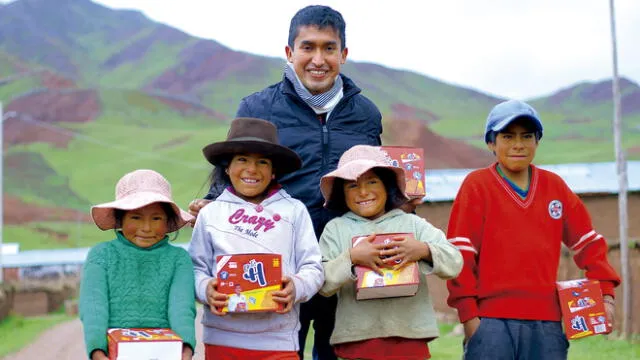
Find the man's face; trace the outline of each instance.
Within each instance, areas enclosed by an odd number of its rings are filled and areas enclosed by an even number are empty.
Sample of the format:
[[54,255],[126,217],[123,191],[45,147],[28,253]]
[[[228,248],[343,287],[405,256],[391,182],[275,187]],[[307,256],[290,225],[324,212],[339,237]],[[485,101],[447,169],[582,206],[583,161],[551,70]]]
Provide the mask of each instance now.
[[288,61],[293,64],[294,69],[298,77],[306,88],[314,95],[326,92],[333,86],[336,77],[340,72],[341,65],[345,63],[348,51],[347,49],[341,50],[341,44],[339,35],[332,27],[326,27],[321,30],[316,26],[302,26],[298,28],[298,34],[294,41],[294,48],[287,46],[285,50]]

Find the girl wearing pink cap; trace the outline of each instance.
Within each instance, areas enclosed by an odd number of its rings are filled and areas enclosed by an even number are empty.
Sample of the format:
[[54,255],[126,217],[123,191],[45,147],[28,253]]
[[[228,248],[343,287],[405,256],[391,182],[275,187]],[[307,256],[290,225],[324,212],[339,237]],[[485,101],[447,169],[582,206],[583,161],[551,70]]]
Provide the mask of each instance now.
[[137,170],[123,176],[116,185],[116,200],[91,207],[91,213],[94,221],[101,230],[115,230],[116,239],[96,245],[91,249],[84,264],[80,293],[79,311],[84,330],[84,336],[87,353],[91,360],[108,360],[107,333],[108,328],[170,328],[183,339],[182,360],[191,359],[196,345],[195,334],[195,306],[193,265],[188,254],[184,249],[169,244],[168,233],[175,232],[194,218],[178,207],[172,200],[170,185],[163,176],[153,170]]
[[[443,232],[415,214],[406,213],[397,207],[408,200],[404,193],[405,183],[403,169],[392,165],[386,153],[379,147],[356,145],[343,154],[336,170],[322,177],[321,188],[327,208],[343,212],[343,216],[334,219],[327,224],[320,239],[320,245],[325,273],[325,282],[320,291],[321,295],[329,296],[338,293],[338,301],[335,328],[330,340],[339,358],[347,359],[430,359],[427,342],[440,335],[424,274],[433,274],[443,279],[456,277],[462,267],[462,257],[458,249],[448,242]],[[414,261],[418,263],[421,274],[417,293],[413,296],[356,301],[354,265],[362,265],[377,271],[385,264],[397,263],[399,267]],[[398,235],[391,244],[371,244],[377,233],[413,233],[415,239]],[[367,239],[352,247],[352,238],[368,234]]]

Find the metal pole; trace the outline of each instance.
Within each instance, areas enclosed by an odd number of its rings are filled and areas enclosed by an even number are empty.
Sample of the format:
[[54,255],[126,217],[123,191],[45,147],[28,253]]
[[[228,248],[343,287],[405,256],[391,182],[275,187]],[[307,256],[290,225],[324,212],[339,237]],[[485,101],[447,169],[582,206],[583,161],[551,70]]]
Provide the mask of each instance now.
[[0,285],[3,281],[4,268],[2,260],[3,239],[4,225],[3,220],[4,214],[3,210],[4,190],[3,183],[4,151],[3,136],[4,118],[2,106],[2,102],[0,102]]
[[613,131],[616,160],[619,188],[618,200],[619,214],[619,230],[621,273],[622,277],[623,301],[622,329],[621,336],[626,340],[631,333],[631,282],[629,268],[628,226],[627,207],[627,170],[624,149],[622,148],[621,133],[621,106],[618,71],[614,0],[610,0],[610,18],[612,42],[613,62],[613,77],[612,86],[614,110]]

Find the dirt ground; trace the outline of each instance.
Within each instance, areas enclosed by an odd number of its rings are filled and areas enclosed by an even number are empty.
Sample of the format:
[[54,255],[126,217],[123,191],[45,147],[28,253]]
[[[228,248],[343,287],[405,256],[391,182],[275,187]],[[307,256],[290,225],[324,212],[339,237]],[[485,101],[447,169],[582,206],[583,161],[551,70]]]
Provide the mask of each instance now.
[[[44,333],[35,341],[27,346],[17,353],[5,357],[0,360],[30,360],[43,358],[61,360],[86,360],[85,350],[83,338],[82,326],[79,318],[62,324],[48,330]],[[200,324],[202,308],[199,306],[196,321],[196,337],[198,342],[196,350],[196,355],[192,358],[195,360],[204,360],[204,348],[201,341],[202,335],[202,328]]]

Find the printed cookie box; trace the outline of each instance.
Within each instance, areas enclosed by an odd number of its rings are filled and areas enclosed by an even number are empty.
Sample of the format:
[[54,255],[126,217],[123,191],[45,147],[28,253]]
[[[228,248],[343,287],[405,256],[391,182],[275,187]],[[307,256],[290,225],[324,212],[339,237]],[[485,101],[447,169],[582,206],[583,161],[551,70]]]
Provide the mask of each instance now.
[[282,289],[282,279],[281,254],[245,254],[223,255],[217,256],[217,265],[218,291],[229,295],[228,306],[222,309],[223,312],[258,312],[282,310],[284,306],[272,300],[272,292]]
[[[356,288],[356,299],[361,300],[379,298],[397,297],[406,296],[412,296],[416,294],[419,283],[419,271],[417,263],[412,262],[399,269],[393,269],[394,264],[388,264],[382,268],[383,276],[379,274],[367,267],[356,265],[355,272],[357,277]],[[407,236],[413,238],[413,234],[409,233],[385,233],[381,234],[377,234],[372,243],[376,243],[391,244],[395,236]],[[364,240],[367,236],[352,237],[352,246],[357,246],[359,242]]]
[[395,166],[401,167],[405,171],[406,194],[411,198],[423,198],[426,194],[424,178],[425,176],[424,151],[422,148],[395,146],[383,146],[380,148],[387,153],[391,163]]
[[567,339],[572,340],[594,335],[607,333],[611,332],[611,328],[610,323],[606,315],[603,298],[599,282],[598,280],[578,279],[577,280],[561,281],[557,282],[557,286],[566,334]]
[[138,360],[143,359],[166,360],[180,360],[182,357],[182,339],[170,329],[162,328],[113,328],[108,330],[107,334],[108,340],[108,351],[110,360]]

